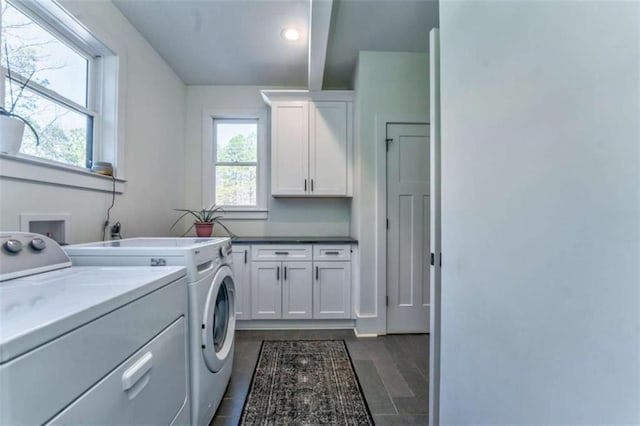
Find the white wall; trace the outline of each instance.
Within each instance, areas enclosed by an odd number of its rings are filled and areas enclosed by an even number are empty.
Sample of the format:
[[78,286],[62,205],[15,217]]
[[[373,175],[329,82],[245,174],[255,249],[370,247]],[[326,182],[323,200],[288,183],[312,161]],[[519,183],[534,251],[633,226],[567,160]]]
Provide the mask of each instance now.
[[[237,235],[244,236],[341,236],[349,235],[350,199],[293,199],[273,198],[269,196],[267,201],[269,212],[267,220],[226,220],[225,224]],[[203,111],[212,110],[250,110],[260,108],[268,109],[260,94],[260,90],[268,87],[248,86],[187,86],[186,141],[186,205],[190,208],[202,208],[202,123]],[[270,187],[270,175],[268,175],[268,187]],[[270,171],[270,160],[267,167]]]
[[[102,1],[89,2],[64,0],[60,3],[99,36],[104,35],[108,44],[126,58],[126,119],[125,124],[126,182],[125,193],[116,197],[116,203],[111,213],[111,222],[121,221],[125,237],[140,236],[167,235],[174,216],[172,208],[184,206],[184,111],[185,87],[175,74],[142,37],[110,2]],[[106,210],[111,201],[111,194],[107,193],[13,180],[0,179],[0,191],[2,198],[0,209],[0,228],[4,230],[19,230],[19,213],[71,213],[71,243],[100,240]]]
[[442,138],[442,295],[441,424],[640,424],[640,6],[638,2],[445,2],[440,7]]
[[386,171],[376,169],[377,156],[381,154],[379,135],[376,135],[376,117],[385,114],[405,114],[421,116],[426,123],[429,117],[428,56],[423,53],[399,53],[360,51],[355,78],[354,122],[355,130],[354,156],[356,160],[354,178],[354,197],[352,209],[352,237],[359,239],[360,269],[360,281],[356,299],[360,301],[356,308],[359,318],[357,326],[360,333],[382,333],[386,328],[385,310],[383,297],[378,297],[386,284],[386,278],[378,275],[377,251],[384,248],[379,247],[378,225],[387,218],[377,216],[376,207],[377,198],[380,194],[376,180],[378,172],[386,175]]

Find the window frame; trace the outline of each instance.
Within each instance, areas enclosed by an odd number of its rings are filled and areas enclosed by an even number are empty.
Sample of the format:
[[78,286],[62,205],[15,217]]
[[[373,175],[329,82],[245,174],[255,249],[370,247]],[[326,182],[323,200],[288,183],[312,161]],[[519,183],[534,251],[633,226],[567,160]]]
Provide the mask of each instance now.
[[[268,215],[267,200],[267,146],[268,142],[267,135],[267,112],[265,107],[257,109],[207,110],[203,113],[202,174],[202,192],[203,208],[211,206],[215,201],[216,184],[215,179],[215,170],[217,163],[217,158],[215,127],[216,121],[253,121],[257,122],[256,206],[222,206],[224,210],[224,217],[228,219],[267,219]],[[228,163],[237,167],[246,163]]]
[[[123,48],[99,28],[88,28],[57,2],[43,2],[35,0],[0,0],[6,1],[38,24],[72,49],[88,59],[87,86],[87,110],[94,112],[91,153],[92,161],[107,161],[112,163],[116,171],[116,192],[123,193],[126,181],[124,163],[124,128],[122,124],[126,115],[124,99],[126,95],[126,57],[121,54]],[[101,191],[111,190],[111,179],[93,172],[88,168],[22,153],[16,155],[0,154],[0,177],[6,177],[20,180],[47,183],[55,185]],[[5,84],[6,73],[5,68],[0,66],[0,102],[4,102],[6,89]],[[59,100],[46,95],[47,88],[42,88],[45,93],[43,97],[59,104]],[[62,103],[65,107],[70,108],[66,103]],[[78,109],[71,105],[72,110]],[[86,114],[85,110],[79,112]],[[41,90],[36,91],[40,95]]]
[[[86,51],[87,47],[80,42],[75,34],[64,33],[58,26],[47,20],[39,13],[33,10],[31,3],[19,0],[2,0],[24,15],[35,24],[48,33],[59,42],[66,46],[87,62],[87,73],[85,81],[86,98],[85,100],[86,106],[82,105],[54,90],[45,87],[33,80],[27,81],[27,77],[14,71],[9,77],[7,67],[0,65],[2,69],[3,83],[16,84],[20,86],[26,83],[25,88],[41,98],[87,117],[90,127],[87,123],[87,139],[85,147],[85,166],[76,165],[90,170],[93,160],[93,149],[95,141],[95,127],[100,118],[96,106],[97,106],[95,86],[96,74],[96,67],[95,63],[101,53]],[[77,166],[74,164],[68,163],[30,154],[23,154],[46,161],[68,165]],[[6,101],[6,90],[2,94],[2,102]]]

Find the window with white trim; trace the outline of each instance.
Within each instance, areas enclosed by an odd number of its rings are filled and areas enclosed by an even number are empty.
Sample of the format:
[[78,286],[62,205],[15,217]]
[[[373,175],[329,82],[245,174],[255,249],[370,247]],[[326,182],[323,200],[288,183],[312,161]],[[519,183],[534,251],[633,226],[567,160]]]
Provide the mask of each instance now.
[[241,219],[257,219],[266,218],[266,116],[266,112],[261,110],[253,112],[246,111],[229,114],[211,114],[209,143],[205,150],[210,150],[210,155],[205,155],[212,161],[207,168],[209,172],[205,176],[205,205],[215,204],[224,208],[226,217]]
[[97,115],[94,98],[90,89],[94,66],[92,54],[81,50],[69,40],[43,26],[9,2],[2,2],[2,65],[6,74],[4,108],[22,117],[32,126],[39,136],[39,146],[33,133],[27,127],[20,152],[47,159],[83,167],[90,167],[92,159],[94,124]]
[[[89,29],[55,1],[0,0],[1,16],[0,106],[26,119],[39,134],[39,146],[29,127],[25,128],[23,142],[18,155],[0,155],[0,176],[96,189],[105,189],[99,179],[93,181],[88,171],[94,161],[109,161],[118,169],[118,184],[124,182],[122,129],[117,126],[124,114],[121,101],[124,60],[110,48],[95,37]],[[21,87],[27,82],[19,97]]]
[[258,119],[214,119],[214,142],[215,148],[214,155],[215,203],[222,206],[242,208],[257,208],[257,200],[258,136]]

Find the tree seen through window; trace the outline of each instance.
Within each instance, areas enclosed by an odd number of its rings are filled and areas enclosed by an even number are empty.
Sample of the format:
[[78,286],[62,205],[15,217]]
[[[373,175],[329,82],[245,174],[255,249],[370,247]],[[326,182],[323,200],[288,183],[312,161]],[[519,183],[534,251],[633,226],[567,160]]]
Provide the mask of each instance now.
[[216,148],[215,183],[216,204],[224,206],[256,206],[257,202],[257,124],[257,120],[214,120]]

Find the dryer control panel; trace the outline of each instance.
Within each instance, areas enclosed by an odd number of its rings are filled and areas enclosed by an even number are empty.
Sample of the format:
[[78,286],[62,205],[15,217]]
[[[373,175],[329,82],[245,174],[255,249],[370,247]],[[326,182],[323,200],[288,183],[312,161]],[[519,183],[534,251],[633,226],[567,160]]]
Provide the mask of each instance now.
[[43,235],[33,233],[19,232],[0,232],[0,281],[27,276],[38,273],[59,269],[71,266],[71,261],[59,244],[52,239]]

